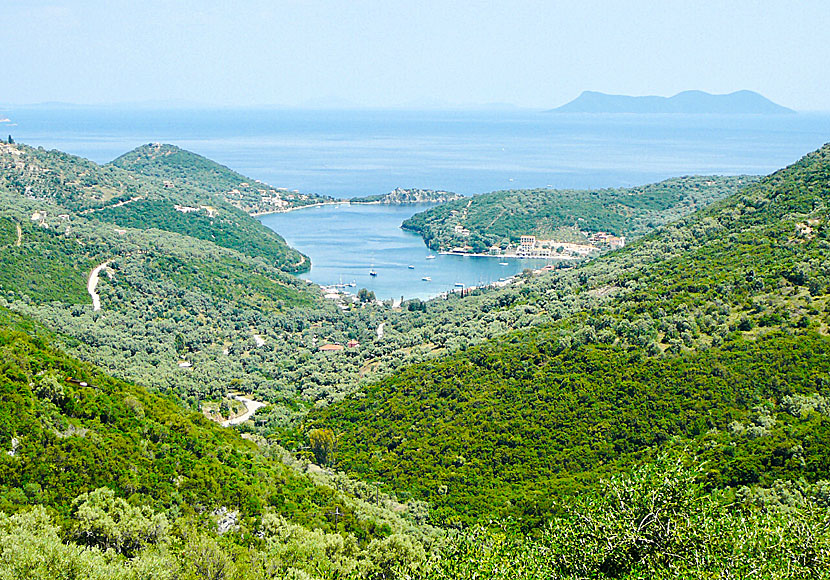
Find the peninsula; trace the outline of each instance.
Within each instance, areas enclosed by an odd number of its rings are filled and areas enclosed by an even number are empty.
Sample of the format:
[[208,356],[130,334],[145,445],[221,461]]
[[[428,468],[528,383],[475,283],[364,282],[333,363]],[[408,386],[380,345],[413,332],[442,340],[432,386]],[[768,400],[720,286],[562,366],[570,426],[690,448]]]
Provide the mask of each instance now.
[[[757,181],[756,176],[689,176],[669,179],[658,183],[628,188],[591,190],[559,190],[551,189],[511,190],[486,193],[440,205],[416,214],[404,221],[401,227],[420,234],[432,250],[459,253],[535,257],[549,257],[536,253],[539,248],[570,248],[573,243],[580,246],[578,254],[591,253],[605,247],[614,248],[623,246],[617,238],[635,238],[651,231],[658,226],[680,218],[713,202],[733,194],[744,186]],[[522,243],[522,239],[536,237],[533,244]]]
[[426,203],[443,203],[463,199],[463,195],[451,192],[440,190],[436,190],[412,188],[398,188],[386,194],[382,194],[362,197],[351,198],[349,203],[362,204],[403,204]]

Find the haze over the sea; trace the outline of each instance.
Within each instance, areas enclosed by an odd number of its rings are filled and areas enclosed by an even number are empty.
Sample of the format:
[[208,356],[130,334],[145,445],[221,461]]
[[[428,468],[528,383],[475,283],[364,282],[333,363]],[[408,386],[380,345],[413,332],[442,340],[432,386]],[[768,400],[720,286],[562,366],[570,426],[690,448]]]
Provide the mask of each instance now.
[[3,103],[153,103],[164,107],[199,104],[230,106],[272,105],[319,108],[449,108],[502,105],[544,110],[569,102],[585,90],[632,96],[657,95],[666,97],[691,89],[721,94],[748,89],[795,110],[830,110],[825,73],[830,57],[830,11],[825,0],[696,2],[682,0],[609,2],[597,0],[557,2],[526,0],[498,3],[433,0],[405,3],[374,0],[305,2],[253,0],[240,4],[200,0],[95,1],[11,0],[3,3]]

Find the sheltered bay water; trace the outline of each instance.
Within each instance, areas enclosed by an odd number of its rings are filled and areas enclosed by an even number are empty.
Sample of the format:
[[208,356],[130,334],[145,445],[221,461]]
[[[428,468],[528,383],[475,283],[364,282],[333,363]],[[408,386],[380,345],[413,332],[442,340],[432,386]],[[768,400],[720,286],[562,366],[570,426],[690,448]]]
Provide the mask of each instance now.
[[[311,258],[312,269],[301,277],[321,285],[356,283],[345,290],[355,293],[361,288],[366,288],[382,299],[417,298],[426,299],[456,288],[459,283],[466,287],[485,285],[521,272],[526,268],[538,268],[549,262],[542,260],[526,260],[437,254],[427,247],[419,235],[400,229],[400,225],[407,217],[433,206],[426,204],[400,205],[374,205],[339,204],[306,208],[290,212],[263,216],[260,221],[284,237],[288,243]],[[377,271],[377,276],[370,276],[370,270]]]

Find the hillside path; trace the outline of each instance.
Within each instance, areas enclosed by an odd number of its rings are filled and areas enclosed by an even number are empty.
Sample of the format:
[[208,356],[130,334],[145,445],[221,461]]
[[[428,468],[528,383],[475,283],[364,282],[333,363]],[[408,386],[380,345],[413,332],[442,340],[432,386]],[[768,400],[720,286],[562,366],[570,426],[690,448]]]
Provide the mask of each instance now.
[[22,229],[19,223],[17,223],[16,226],[17,235],[16,246],[19,247],[22,245]]
[[110,261],[106,261],[97,266],[91,271],[88,279],[87,290],[92,299],[93,305],[93,311],[97,311],[101,310],[100,297],[96,290],[101,270],[107,267]]
[[225,421],[221,423],[222,426],[227,427],[234,425],[240,424],[248,420],[255,412],[259,408],[266,406],[266,403],[258,401],[239,395],[233,395],[233,398],[243,403],[247,409],[245,413],[237,417]]

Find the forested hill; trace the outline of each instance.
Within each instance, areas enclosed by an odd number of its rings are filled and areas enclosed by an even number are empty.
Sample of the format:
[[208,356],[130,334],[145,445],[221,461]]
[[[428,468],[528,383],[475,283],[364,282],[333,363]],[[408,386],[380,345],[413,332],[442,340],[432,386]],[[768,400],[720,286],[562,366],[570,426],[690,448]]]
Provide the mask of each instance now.
[[49,151],[20,144],[1,144],[0,149],[0,185],[23,198],[38,200],[58,206],[57,215],[77,215],[122,227],[146,229],[153,228],[186,235],[238,251],[248,256],[262,258],[283,270],[293,272],[307,270],[310,265],[307,258],[287,245],[281,237],[210,190],[185,183],[172,184],[159,177],[142,175],[111,165],[101,166],[91,161],[58,151]]
[[397,188],[386,194],[351,198],[349,203],[403,204],[426,203],[444,203],[464,198],[461,194],[438,190],[426,190],[414,188]]
[[[257,574],[267,560],[270,572],[294,575],[298,569],[337,578],[358,571],[361,577],[377,577],[394,564],[423,560],[426,529],[418,529],[407,515],[407,506],[382,495],[383,506],[372,505],[359,497],[375,498],[368,486],[322,474],[312,477],[282,462],[283,451],[262,441],[260,446],[196,413],[184,411],[172,400],[111,377],[91,365],[77,361],[54,346],[50,332],[0,306],[0,562],[0,578],[160,578],[273,578]],[[204,571],[206,566],[214,575],[191,574],[192,569]]]
[[245,176],[205,157],[172,145],[155,143],[141,146],[115,159],[111,165],[125,169],[137,174],[161,178],[171,187],[186,185],[218,195],[230,204],[249,214],[258,214],[279,211],[332,200],[330,197],[302,193],[281,188],[277,188]]
[[[418,501],[403,504],[367,484],[319,469],[307,474],[280,449],[260,439],[257,445],[135,385],[117,380],[56,350],[47,331],[0,308],[0,575],[15,580],[106,578],[111,580],[244,579],[304,578],[310,580],[409,578],[427,580],[482,577],[506,580],[606,578],[634,578],[715,577],[725,571],[738,577],[791,578],[828,578],[827,485],[780,483],[772,489],[746,489],[732,499],[705,491],[698,480],[702,470],[681,454],[662,456],[565,503],[549,524],[529,538],[510,525],[446,534],[423,523],[426,514]],[[813,401],[800,401],[791,410],[801,424],[820,425]]]
[[661,225],[678,219],[729,195],[759,178],[751,176],[696,176],[669,179],[658,183],[629,188],[590,190],[564,190],[544,189],[496,191],[444,204],[414,215],[402,224],[403,228],[420,233],[429,247],[436,250],[447,250],[454,247],[468,245],[478,254],[495,245],[504,250],[509,244],[517,244],[521,235],[534,235],[540,238],[569,242],[584,240],[580,232],[608,232],[618,236],[635,237],[646,233]]
[[326,426],[341,434],[338,445],[339,467],[412,493],[434,504],[438,516],[455,523],[507,512],[531,520],[550,518],[549,498],[578,490],[601,475],[629,468],[657,450],[673,445],[689,449],[705,461],[707,486],[733,489],[782,480],[796,486],[830,479],[830,357],[828,286],[830,282],[830,145],[740,192],[623,249],[563,273],[552,273],[519,290],[527,308],[549,310],[553,322],[544,328],[516,332],[441,360],[410,367],[338,404],[311,412],[306,426]]

